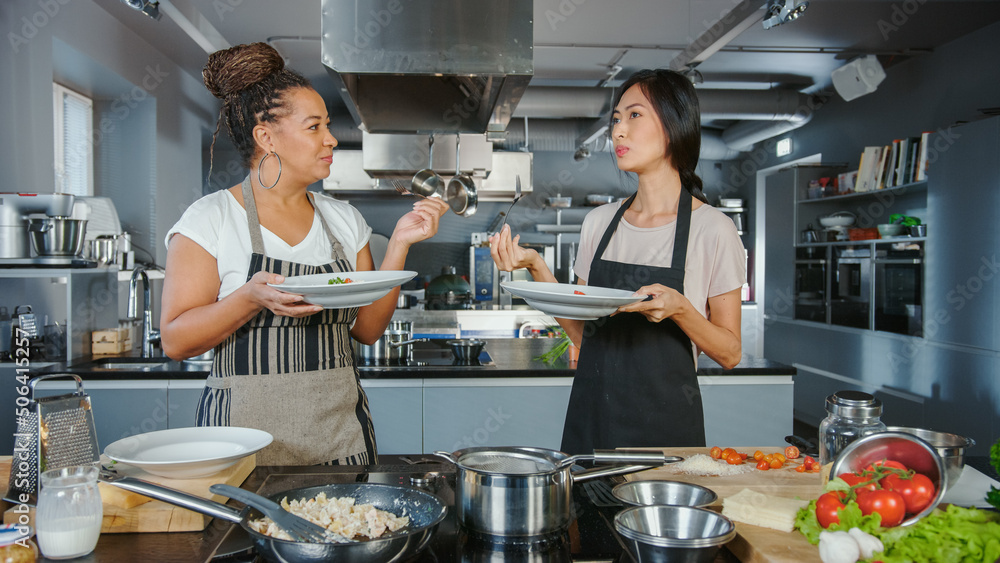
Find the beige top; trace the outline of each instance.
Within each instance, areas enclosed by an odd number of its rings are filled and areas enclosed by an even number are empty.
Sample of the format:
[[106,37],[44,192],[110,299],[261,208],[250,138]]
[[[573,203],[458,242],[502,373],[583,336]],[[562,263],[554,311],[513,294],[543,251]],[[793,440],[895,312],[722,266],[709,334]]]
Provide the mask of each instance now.
[[[740,288],[746,281],[746,254],[734,222],[726,215],[709,205],[703,205],[692,211],[688,248],[685,268],[684,295],[703,316],[708,317],[707,299]],[[665,267],[671,266],[676,220],[658,227],[644,228],[633,226],[623,217],[609,242],[603,259],[624,263]],[[578,277],[588,281],[590,269],[597,246],[622,202],[616,202],[601,206],[588,213],[583,222],[574,270]],[[695,349],[696,359],[699,352]]]

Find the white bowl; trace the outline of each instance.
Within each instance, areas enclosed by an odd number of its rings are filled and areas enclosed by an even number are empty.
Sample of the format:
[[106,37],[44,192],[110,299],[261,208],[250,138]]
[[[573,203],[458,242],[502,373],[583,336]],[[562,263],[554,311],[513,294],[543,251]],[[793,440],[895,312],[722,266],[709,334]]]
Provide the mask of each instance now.
[[909,228],[899,224],[880,224],[876,226],[881,237],[891,237],[900,236],[906,234]]
[[121,439],[107,446],[103,452],[112,460],[134,466],[154,475],[178,479],[186,479],[202,477],[217,473],[235,464],[241,459],[262,449],[271,443],[274,437],[268,432],[249,428],[221,426],[189,427],[150,432]]
[[854,225],[856,219],[853,215],[845,214],[836,214],[819,218],[819,224],[825,228],[838,227],[845,227]]

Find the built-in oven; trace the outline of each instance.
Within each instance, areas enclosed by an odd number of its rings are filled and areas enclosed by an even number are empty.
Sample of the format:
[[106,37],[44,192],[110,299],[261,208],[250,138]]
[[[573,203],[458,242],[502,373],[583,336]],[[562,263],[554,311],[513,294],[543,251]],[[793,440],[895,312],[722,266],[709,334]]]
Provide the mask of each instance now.
[[829,262],[827,258],[828,249],[824,247],[811,246],[796,248],[794,318],[804,320],[827,323],[827,309],[826,305],[828,269]]
[[832,270],[830,308],[830,322],[837,325],[861,328],[870,328],[871,298],[872,288],[871,284],[872,268],[871,250],[867,247],[833,247],[834,265]]
[[922,337],[923,312],[922,307],[923,275],[923,250],[921,244],[914,244],[898,249],[891,247],[877,249],[874,262],[875,274],[874,328],[878,330]]

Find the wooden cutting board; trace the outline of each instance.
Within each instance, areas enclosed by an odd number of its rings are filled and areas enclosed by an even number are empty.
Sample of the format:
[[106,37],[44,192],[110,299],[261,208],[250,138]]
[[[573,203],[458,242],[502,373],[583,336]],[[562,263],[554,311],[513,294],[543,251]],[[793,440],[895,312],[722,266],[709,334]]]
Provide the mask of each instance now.
[[[794,468],[803,461],[799,459],[788,463],[783,468],[764,471],[756,470],[743,474],[728,476],[711,476],[691,475],[672,469],[670,465],[629,475],[627,480],[671,480],[687,482],[703,486],[713,490],[720,498],[711,508],[721,511],[722,499],[737,493],[745,488],[775,496],[810,500],[819,496],[824,490],[820,473],[797,473]],[[818,547],[810,544],[800,532],[796,531],[787,533],[772,529],[736,522],[737,537],[726,546],[742,563],[797,563],[813,561],[820,561]],[[688,458],[696,454],[708,454],[711,448],[661,448],[665,455]],[[751,454],[758,449],[766,453],[783,451],[783,447],[734,447],[737,451]]]
[[[211,517],[134,493],[115,488],[105,483],[98,483],[104,497],[102,533],[169,532],[197,531],[204,530],[211,521]],[[196,479],[171,479],[150,474],[136,467],[125,464],[115,464],[115,470],[120,474],[145,480],[219,502],[225,502],[226,498],[209,492],[210,485],[221,483],[240,486],[256,467],[255,454],[244,458],[234,465],[216,474]],[[1,483],[6,491],[6,481],[9,475],[10,458],[0,458]],[[4,523],[16,522],[17,515],[11,509],[4,512]]]

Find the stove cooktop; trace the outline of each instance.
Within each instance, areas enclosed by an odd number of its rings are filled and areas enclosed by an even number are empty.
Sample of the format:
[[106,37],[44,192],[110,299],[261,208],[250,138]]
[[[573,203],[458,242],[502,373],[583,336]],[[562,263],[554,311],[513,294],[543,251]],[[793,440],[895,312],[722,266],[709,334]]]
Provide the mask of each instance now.
[[[286,468],[290,472],[272,474],[267,477],[257,492],[265,496],[296,488],[338,483],[368,482],[419,487],[438,496],[448,507],[448,515],[439,526],[426,549],[406,563],[488,561],[517,562],[521,561],[630,563],[631,559],[624,551],[613,530],[613,518],[622,506],[598,506],[581,487],[574,487],[573,511],[576,518],[568,531],[561,534],[526,540],[482,536],[458,526],[454,509],[455,472],[451,465],[420,457],[410,465],[380,466],[380,471],[358,473],[356,468],[343,467],[344,473],[324,466],[322,473],[308,467]],[[210,561],[217,563],[256,563],[265,561],[254,552],[250,539],[242,528],[235,524],[226,535]]]
[[449,366],[465,368],[496,368],[496,364],[486,349],[482,350],[477,359],[466,361],[455,359],[450,347],[442,341],[431,340],[430,342],[419,342],[412,345],[410,357],[404,360],[389,362],[384,361],[376,362],[366,362],[360,358],[356,358],[358,370],[395,367],[420,368],[434,369]]

